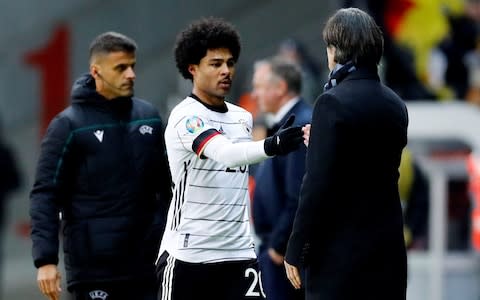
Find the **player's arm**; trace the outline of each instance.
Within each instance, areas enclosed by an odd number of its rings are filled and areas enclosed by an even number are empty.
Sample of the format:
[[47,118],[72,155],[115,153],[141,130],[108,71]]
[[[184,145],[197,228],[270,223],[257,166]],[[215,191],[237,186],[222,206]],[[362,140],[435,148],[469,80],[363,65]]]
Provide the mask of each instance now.
[[225,165],[228,167],[235,167],[259,162],[269,157],[264,150],[264,141],[232,143],[232,141],[222,135],[216,129],[209,129],[198,136],[194,143],[192,148],[198,156],[212,159]]
[[286,154],[297,149],[303,141],[303,132],[301,126],[292,126],[295,116],[291,116],[283,126],[272,136],[260,141],[234,143],[230,140],[222,135],[216,130],[212,128],[201,133],[194,141],[192,148],[198,155],[208,157],[229,167],[235,167],[244,165],[253,164],[260,162],[271,156]]

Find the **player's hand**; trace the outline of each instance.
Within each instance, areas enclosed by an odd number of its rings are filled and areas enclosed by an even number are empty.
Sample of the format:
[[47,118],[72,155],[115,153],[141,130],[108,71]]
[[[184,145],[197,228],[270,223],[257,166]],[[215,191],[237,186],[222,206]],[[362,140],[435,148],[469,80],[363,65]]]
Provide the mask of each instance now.
[[60,298],[61,286],[60,288],[61,276],[58,270],[56,265],[52,264],[48,264],[38,268],[37,279],[38,286],[40,290],[48,299],[53,300],[59,300]]
[[301,280],[300,275],[298,270],[295,266],[288,264],[286,260],[285,259],[284,264],[285,268],[287,277],[295,289],[300,289],[301,287]]
[[304,142],[305,146],[307,146],[308,148],[310,134],[311,124],[306,124],[306,125],[302,127]]
[[274,135],[265,139],[264,143],[264,147],[265,153],[269,156],[279,155],[283,155],[287,154],[292,151],[296,150],[303,141],[304,140],[303,135],[302,127],[298,126],[291,126],[295,119],[295,115],[290,115],[287,120]]
[[275,249],[271,248],[268,249],[268,254],[271,260],[277,265],[282,265],[284,261],[284,256],[278,253]]

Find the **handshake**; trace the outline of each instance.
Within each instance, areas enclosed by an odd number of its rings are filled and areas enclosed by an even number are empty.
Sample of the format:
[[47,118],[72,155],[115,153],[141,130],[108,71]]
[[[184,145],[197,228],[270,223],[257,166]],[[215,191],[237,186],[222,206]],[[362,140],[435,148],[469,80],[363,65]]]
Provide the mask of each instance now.
[[301,126],[291,126],[295,119],[295,115],[290,115],[286,122],[284,123],[274,135],[265,139],[264,143],[264,147],[265,153],[269,156],[280,155],[284,155],[289,153],[297,149],[303,141],[307,145],[309,138],[309,130],[305,131]]

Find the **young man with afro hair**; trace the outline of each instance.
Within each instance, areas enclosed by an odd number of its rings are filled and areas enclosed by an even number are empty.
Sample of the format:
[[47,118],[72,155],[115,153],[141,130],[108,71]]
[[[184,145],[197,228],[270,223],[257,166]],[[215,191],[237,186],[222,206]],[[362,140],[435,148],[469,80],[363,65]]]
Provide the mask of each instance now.
[[160,281],[159,299],[230,299],[264,299],[254,246],[250,231],[248,181],[248,165],[278,155],[283,155],[298,148],[304,142],[302,127],[292,127],[293,117],[273,136],[261,141],[251,142],[252,117],[249,112],[225,100],[231,86],[241,48],[239,35],[232,25],[219,18],[205,18],[192,23],[178,35],[175,47],[175,56],[177,68],[184,78],[192,80],[193,86],[192,92],[172,110],[165,133],[166,147],[174,184],[173,198],[169,210],[166,227],[157,262],[157,274]]

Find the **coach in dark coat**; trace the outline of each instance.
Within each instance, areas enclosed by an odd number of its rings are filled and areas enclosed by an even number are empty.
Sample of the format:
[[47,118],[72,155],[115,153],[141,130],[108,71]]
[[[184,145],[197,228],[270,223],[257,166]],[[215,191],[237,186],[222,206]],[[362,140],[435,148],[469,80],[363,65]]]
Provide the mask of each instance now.
[[381,83],[377,74],[377,66],[382,55],[383,47],[382,33],[371,17],[358,8],[340,9],[329,19],[323,32],[331,73],[325,92],[317,99],[313,112],[305,175],[302,183],[300,200],[286,254],[285,261],[287,276],[297,289],[302,285],[299,275],[299,267],[305,267],[306,299],[336,300],[341,299],[398,300],[406,298],[407,261],[403,237],[403,223],[397,183],[399,175],[398,169],[402,150],[407,142],[408,115],[405,105],[395,93]]

